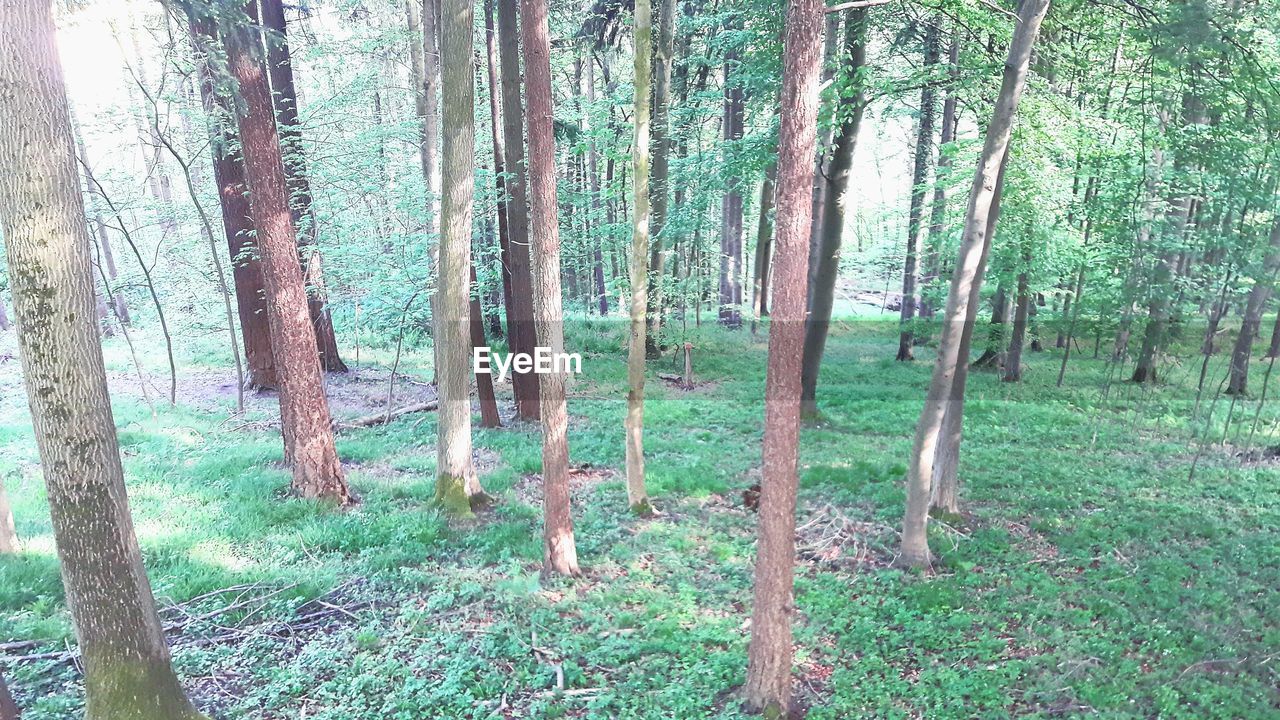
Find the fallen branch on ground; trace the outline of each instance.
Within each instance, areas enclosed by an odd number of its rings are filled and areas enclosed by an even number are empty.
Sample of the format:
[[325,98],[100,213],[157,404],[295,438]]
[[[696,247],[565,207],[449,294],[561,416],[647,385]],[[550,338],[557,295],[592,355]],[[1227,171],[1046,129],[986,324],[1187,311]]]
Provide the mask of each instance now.
[[338,429],[344,429],[365,428],[384,424],[402,416],[413,413],[434,411],[438,409],[438,402],[433,400],[402,407],[386,414],[386,412],[355,419],[347,422],[335,424]]

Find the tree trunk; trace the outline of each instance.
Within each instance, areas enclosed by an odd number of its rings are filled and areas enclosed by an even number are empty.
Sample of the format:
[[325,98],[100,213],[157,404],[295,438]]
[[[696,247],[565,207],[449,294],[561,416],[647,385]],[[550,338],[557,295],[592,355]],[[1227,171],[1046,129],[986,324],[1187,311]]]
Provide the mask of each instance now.
[[651,182],[652,206],[650,227],[653,244],[651,250],[651,276],[649,291],[648,329],[646,335],[646,354],[650,357],[660,357],[662,344],[660,336],[664,311],[664,283],[666,260],[669,253],[663,232],[668,215],[669,183],[669,164],[672,145],[669,128],[669,116],[671,107],[676,5],[675,0],[659,0],[659,24],[655,71],[656,79],[652,124],[653,162]]
[[[590,210],[589,216],[592,223],[601,223],[604,214],[599,172],[598,149],[591,123],[590,113],[596,102],[594,62],[588,57],[583,81],[587,108],[583,114],[584,134],[588,136],[587,161],[586,168]],[[604,270],[604,263],[600,239],[592,244],[592,288],[600,317],[608,316],[609,309]]]
[[1274,326],[1270,342],[1270,346],[1265,357],[1270,358],[1280,357],[1280,314],[1278,314],[1276,322]]
[[0,555],[15,553],[20,549],[20,545],[8,496],[4,485],[3,478],[0,478]]
[[931,561],[927,538],[927,523],[933,468],[938,441],[947,407],[954,401],[955,381],[964,323],[973,292],[981,288],[981,259],[998,172],[1007,147],[1016,110],[1025,84],[1032,48],[1050,0],[1025,0],[1019,12],[1019,20],[1009,47],[1001,88],[994,107],[971,189],[961,245],[951,282],[933,374],[914,439],[907,478],[907,500],[900,553],[897,562],[906,567],[926,567]]
[[1247,390],[1248,373],[1254,339],[1258,336],[1263,312],[1273,290],[1276,275],[1280,270],[1280,218],[1273,225],[1270,236],[1268,249],[1262,266],[1249,293],[1242,324],[1232,355],[1227,393],[1232,394],[1245,394]]
[[472,66],[473,26],[473,3],[468,0],[443,0],[439,34],[443,122],[441,165],[443,193],[441,199],[438,274],[434,313],[439,404],[436,503],[452,515],[470,515],[473,507],[487,499],[473,467],[471,427],[471,276],[471,245],[474,193],[474,78]]
[[[481,411],[481,426],[487,428],[497,428],[502,426],[494,389],[492,373],[476,373],[477,394]],[[470,312],[469,325],[470,347],[487,347],[488,343],[485,335],[483,310],[478,292],[473,292],[470,299]],[[478,283],[474,263],[470,269],[470,282],[474,286]]]
[[972,362],[973,368],[998,368],[1002,366],[1006,340],[1005,329],[1008,319],[1008,298],[1003,281],[997,285],[997,289],[992,301],[992,311],[989,325],[987,345],[982,355]]
[[2,298],[0,298],[0,332],[7,332],[11,326],[9,318]]
[[[92,201],[93,224],[97,233],[98,247],[101,253],[101,262],[107,281],[113,285],[118,277],[118,270],[114,257],[107,226],[101,216],[100,203],[101,199],[96,186],[88,176],[88,157],[84,147],[83,140],[77,131],[75,138],[77,153],[81,163],[81,173],[84,177],[86,189]],[[121,324],[130,325],[131,319],[122,291],[114,289],[109,285],[102,290],[109,295],[114,313]]]
[[133,527],[99,339],[95,325],[89,237],[80,189],[64,81],[57,56],[51,3],[40,0],[11,0],[5,3],[5,47],[0,56],[0,126],[0,167],[23,170],[0,174],[0,229],[5,244],[25,385],[42,468],[67,605],[76,631],[85,684],[87,720],[131,718],[200,719],[177,682]]
[[309,321],[303,273],[297,261],[296,240],[289,213],[288,190],[281,150],[272,115],[271,94],[253,30],[254,1],[245,4],[251,22],[224,33],[223,40],[230,72],[238,84],[244,107],[237,119],[251,201],[251,212],[261,258],[273,352],[278,372],[285,457],[293,466],[293,490],[304,498],[323,498],[344,505],[354,502],[335,449],[330,412],[324,392],[324,380],[316,345],[316,335]]
[[[563,320],[560,277],[560,244],[557,220],[557,204],[548,10],[546,0],[521,0],[521,33],[525,70],[525,87],[529,105],[528,122],[530,209],[533,270],[533,305],[537,336],[553,355],[564,353]],[[567,408],[564,373],[554,372],[538,375],[543,434],[544,534],[544,572],[565,575],[579,574],[571,511],[568,470]]]
[[959,79],[959,28],[953,28],[948,57],[949,74],[949,85],[943,103],[940,139],[936,165],[934,190],[927,241],[928,249],[925,261],[924,273],[920,285],[920,302],[917,314],[922,318],[933,318],[935,310],[929,292],[941,273],[940,255],[947,210],[946,190],[943,182],[951,163],[946,148],[955,138],[957,95],[956,85]]
[[[900,320],[902,325],[896,358],[899,362],[913,360],[914,333],[911,326],[915,316],[916,306],[916,285],[918,245],[921,229],[929,166],[931,160],[935,111],[935,91],[932,84],[926,83],[921,91],[921,102],[914,156],[912,187],[909,203],[908,230],[903,277],[903,285]],[[924,45],[924,67],[926,71],[939,63],[940,46],[938,21],[936,17],[926,22]]]
[[819,0],[791,0],[786,10],[779,145],[773,320],[770,331],[766,385],[762,476],[750,643],[744,696],[748,710],[777,718],[790,712],[793,644],[795,525],[800,419],[800,357],[794,350],[803,341],[809,240],[811,223],[816,126],[825,4]]
[[771,263],[773,230],[770,216],[774,204],[777,167],[775,161],[767,167],[761,189],[753,274],[752,299],[753,313],[756,319],[768,316],[769,301],[768,295],[770,264]]
[[725,189],[721,202],[722,218],[720,256],[719,300],[718,321],[722,326],[733,329],[741,326],[740,306],[741,300],[740,270],[743,216],[743,200],[740,187],[741,178],[736,175],[739,150],[738,146],[744,134],[745,104],[743,85],[738,75],[739,56],[736,48],[726,51],[724,70],[723,138],[725,142]]
[[649,173],[651,57],[652,51],[652,21],[650,0],[634,0],[634,112],[635,134],[632,151],[634,204],[632,230],[630,331],[628,358],[628,398],[625,425],[625,445],[628,504],[634,514],[649,515],[652,511],[645,485],[643,441],[646,340],[646,312],[648,304],[650,195]]
[[[968,362],[980,301],[980,284],[974,283],[971,288],[959,345],[952,398],[946,408],[936,450],[930,490],[930,509],[953,517],[959,513],[958,492],[958,469],[963,432],[965,394],[970,366]],[[981,277],[985,274],[999,216],[1009,150],[1006,146],[994,186],[976,277]]]
[[[514,332],[509,332],[510,349],[515,352],[532,354],[540,339],[533,318],[534,297],[531,274],[530,233],[530,207],[527,195],[524,126],[525,121],[521,91],[519,0],[498,0],[499,55],[501,66],[502,98],[507,200],[505,204],[510,238],[512,286],[515,309]],[[535,420],[539,419],[540,387],[539,379],[534,373],[512,373],[517,415],[522,419]]]
[[[841,123],[823,182],[824,201],[819,205],[823,215],[819,224],[817,253],[810,252],[810,261],[817,261],[817,267],[807,270],[812,285],[809,290],[809,312],[805,324],[802,354],[802,414],[807,417],[817,416],[816,388],[831,320],[847,204],[847,191],[855,148],[865,105],[865,95],[861,83],[853,85],[853,92],[841,99]],[[867,8],[852,9],[845,26],[844,49],[845,77],[856,78],[866,59]]]
[[501,84],[497,46],[497,32],[494,10],[494,0],[485,0],[484,5],[489,99],[496,193],[495,212],[497,216],[499,240],[503,304],[506,314],[506,331],[508,338],[513,338],[515,330],[515,300],[512,286],[510,237],[506,205],[505,160],[505,150],[502,131],[502,115],[500,98]]
[[20,720],[20,712],[13,698],[3,677],[4,676],[0,676],[0,720]]
[[1011,335],[1003,369],[1002,382],[1019,382],[1021,378],[1022,355],[1025,342],[1031,301],[1028,288],[1028,271],[1025,267],[1019,274],[1017,280],[1017,292],[1015,309]]
[[[234,148],[235,131],[228,121],[234,115],[227,98],[215,92],[213,75],[205,60],[198,65],[202,103],[209,121],[214,179],[218,190],[222,222],[231,260],[241,334],[246,360],[246,385],[252,389],[276,389],[278,385],[269,329],[262,269],[253,237],[250,206],[241,154]],[[195,13],[187,4],[190,35],[197,54],[204,58],[217,41],[215,19]]]
[[304,275],[309,315],[316,337],[318,351],[324,371],[346,373],[347,367],[340,357],[324,284],[321,256],[317,242],[317,231],[298,114],[298,106],[282,0],[261,0],[263,26],[265,30],[268,72],[288,188],[289,208],[294,225],[297,249]]

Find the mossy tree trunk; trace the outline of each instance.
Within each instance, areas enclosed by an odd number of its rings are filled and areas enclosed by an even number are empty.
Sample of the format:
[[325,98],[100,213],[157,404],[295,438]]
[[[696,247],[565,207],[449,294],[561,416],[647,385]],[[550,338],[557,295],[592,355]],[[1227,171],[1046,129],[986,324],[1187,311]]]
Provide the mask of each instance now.
[[73,137],[61,68],[57,57],[52,6],[47,0],[6,0],[0,7],[6,28],[0,56],[0,127],[0,167],[23,170],[0,174],[0,233],[4,240],[26,390],[42,468],[67,605],[78,639],[85,684],[87,720],[194,720],[200,717],[184,694],[175,675],[133,527],[95,317],[91,246],[78,178]]
[[778,719],[790,711],[793,645],[795,525],[800,419],[800,356],[795,350],[803,342],[809,240],[811,227],[814,163],[825,4],[819,0],[790,0],[785,18],[781,115],[778,156],[778,186],[774,274],[774,304],[770,334],[766,383],[762,475],[751,631],[744,696],[748,710]]

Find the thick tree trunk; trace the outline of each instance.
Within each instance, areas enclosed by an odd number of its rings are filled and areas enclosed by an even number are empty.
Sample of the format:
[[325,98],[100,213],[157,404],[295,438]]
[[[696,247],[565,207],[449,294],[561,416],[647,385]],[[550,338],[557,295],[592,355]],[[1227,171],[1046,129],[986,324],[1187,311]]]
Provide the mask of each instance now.
[[1280,218],[1273,225],[1270,236],[1268,249],[1261,267],[1248,296],[1242,325],[1233,349],[1227,394],[1244,394],[1247,390],[1247,383],[1253,343],[1259,333],[1262,315],[1273,290],[1276,276],[1280,269]]
[[632,230],[630,331],[628,358],[628,398],[625,425],[625,443],[628,503],[634,514],[649,515],[652,511],[645,484],[643,440],[646,341],[647,333],[646,314],[648,303],[650,196],[649,158],[650,142],[650,99],[652,39],[651,0],[635,0],[634,15],[634,113],[635,135],[632,151],[634,204]]
[[[816,268],[807,269],[810,280],[808,315],[805,325],[802,353],[802,415],[813,418],[817,414],[816,389],[831,320],[847,204],[847,191],[857,139],[865,106],[865,96],[861,85],[856,85],[853,92],[841,99],[841,123],[823,182],[824,201],[819,206],[822,212],[818,233],[817,253],[810,251],[810,260],[818,262]],[[846,24],[842,56],[846,65],[845,77],[856,78],[866,59],[867,8],[852,9]]]
[[741,327],[741,294],[740,271],[743,224],[743,200],[741,192],[741,178],[736,175],[738,145],[744,135],[745,99],[741,79],[737,77],[739,60],[738,52],[733,48],[726,52],[724,69],[723,138],[725,142],[725,188],[721,203],[722,221],[721,230],[718,323],[727,328]]
[[761,189],[755,253],[753,269],[752,304],[754,317],[757,319],[769,316],[769,279],[772,250],[773,229],[771,219],[776,191],[776,179],[777,167],[775,161],[767,167]]
[[[501,70],[504,148],[506,152],[507,199],[505,204],[508,223],[513,296],[515,303],[515,332],[509,332],[509,345],[513,352],[532,354],[540,339],[533,317],[534,300],[531,273],[530,234],[530,210],[526,172],[524,128],[524,100],[521,96],[519,0],[498,0],[499,53]],[[538,377],[532,373],[512,373],[517,415],[522,419],[535,420],[539,419],[540,385]],[[551,158],[553,172],[555,158]]]
[[[971,288],[959,344],[952,399],[946,408],[936,450],[930,492],[930,510],[953,516],[959,513],[958,490],[958,470],[963,433],[965,394],[970,366],[968,361],[980,303],[981,285],[974,283]],[[985,274],[999,216],[1009,150],[1007,146],[996,177],[976,275],[981,278]]]
[[[537,336],[553,355],[564,353],[563,318],[560,277],[560,242],[557,221],[557,204],[548,10],[546,0],[521,0],[521,34],[525,71],[525,87],[529,105],[528,122],[530,207],[533,271],[533,305]],[[564,373],[553,372],[539,375],[543,433],[544,533],[544,572],[566,575],[579,575],[569,493],[566,389]]]
[[669,168],[672,145],[669,128],[669,116],[671,107],[676,5],[676,0],[659,0],[659,25],[654,70],[656,78],[652,124],[653,160],[651,183],[652,206],[650,224],[652,241],[651,256],[651,278],[649,286],[649,310],[647,318],[646,351],[648,357],[659,357],[662,345],[660,336],[664,312],[664,283],[667,256],[670,252],[663,231],[668,216],[669,182]]
[[439,402],[436,501],[449,514],[469,515],[476,504],[486,499],[473,466],[472,454],[470,385],[471,381],[471,245],[474,193],[474,76],[472,66],[473,28],[473,3],[468,0],[443,0],[440,18],[440,49],[442,122],[441,187],[439,255],[434,316]]
[[[273,351],[277,368],[286,459],[293,465],[293,490],[303,497],[328,499],[342,505],[354,502],[336,452],[315,333],[309,320],[303,273],[297,259],[294,225],[290,222],[288,192],[282,154],[272,114],[271,96],[264,67],[251,25],[234,28],[223,36],[229,69],[237,81],[244,106],[237,119],[251,201],[251,214],[261,257]],[[255,2],[245,3],[252,22]]]
[[0,231],[5,245],[25,385],[42,468],[67,605],[75,627],[85,684],[87,720],[117,720],[124,718],[200,719],[178,684],[133,528],[99,339],[95,325],[89,236],[80,188],[64,83],[57,55],[51,3],[43,0],[6,0],[0,8],[5,24],[4,50],[0,51],[0,143],[0,167],[23,171],[0,173]]
[[[913,360],[914,333],[911,324],[915,317],[917,289],[916,285],[918,246],[922,223],[929,164],[932,159],[932,148],[935,112],[935,91],[933,85],[926,83],[921,92],[921,102],[914,156],[912,187],[909,203],[908,230],[903,277],[903,284],[900,319],[902,325],[896,358],[899,362]],[[924,66],[927,70],[939,62],[940,47],[938,19],[926,21],[924,45]]]
[[267,64],[280,146],[283,154],[290,202],[289,207],[294,226],[297,249],[304,275],[310,320],[314,328],[319,356],[324,370],[331,372],[347,372],[347,367],[340,357],[325,288],[310,186],[308,178],[306,158],[303,150],[296,92],[282,0],[261,0],[262,20],[266,38]]
[[[222,222],[231,258],[241,336],[246,359],[246,385],[252,389],[276,389],[278,385],[268,322],[264,282],[260,260],[252,235],[254,231],[241,154],[235,147],[235,131],[227,119],[234,115],[227,98],[215,92],[213,75],[206,62],[201,61],[198,68],[203,107],[210,124],[211,147],[214,178],[218,191]],[[217,41],[214,19],[191,11],[192,6],[188,5],[189,30],[196,53],[204,58]]]
[[1016,109],[1025,85],[1031,51],[1050,0],[1025,0],[1019,12],[1019,20],[1009,47],[1001,88],[994,107],[971,190],[961,244],[950,287],[933,375],[914,438],[907,478],[907,504],[904,519],[901,550],[897,562],[906,567],[926,567],[931,561],[927,538],[927,524],[935,455],[947,407],[955,401],[955,379],[964,323],[973,293],[981,288],[981,260],[998,172],[1008,144]]
[[774,264],[774,305],[769,340],[769,357],[765,393],[765,417],[759,522],[750,643],[744,696],[748,710],[782,718],[790,712],[793,644],[795,525],[800,419],[800,358],[794,349],[803,341],[812,199],[824,6],[821,0],[791,0],[786,11],[778,166],[778,191],[776,221],[776,260]]

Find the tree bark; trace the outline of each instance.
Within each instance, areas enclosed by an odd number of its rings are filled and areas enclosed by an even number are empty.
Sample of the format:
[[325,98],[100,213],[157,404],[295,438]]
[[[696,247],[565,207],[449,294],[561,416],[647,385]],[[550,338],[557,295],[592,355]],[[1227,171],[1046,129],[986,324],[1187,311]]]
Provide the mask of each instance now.
[[941,273],[940,254],[947,211],[947,194],[943,181],[951,162],[946,149],[955,138],[957,95],[956,85],[959,79],[959,29],[954,27],[948,55],[949,85],[943,103],[940,139],[936,163],[935,180],[927,242],[928,250],[926,255],[924,273],[920,285],[920,301],[918,313],[921,318],[933,318],[935,311],[929,292]]
[[907,501],[900,554],[897,563],[909,567],[924,567],[930,564],[927,529],[930,489],[938,441],[947,407],[955,401],[955,378],[964,324],[973,290],[981,287],[982,276],[978,273],[997,176],[1009,139],[1018,103],[1025,85],[1031,51],[1050,0],[1025,0],[1018,14],[1019,19],[1010,44],[1001,87],[991,118],[971,189],[961,245],[950,286],[937,357],[925,403],[914,438],[907,478]]
[[261,0],[268,70],[279,140],[283,155],[290,202],[289,207],[295,230],[296,245],[306,285],[309,317],[314,328],[319,356],[325,372],[344,372],[348,369],[340,357],[324,284],[321,255],[317,242],[317,230],[298,114],[298,104],[282,0]]
[[[511,351],[532,354],[540,339],[533,318],[534,299],[531,273],[530,234],[530,207],[527,195],[523,100],[521,96],[521,81],[519,11],[521,0],[498,0],[498,15],[499,53],[501,68],[503,122],[507,198],[506,207],[511,255],[510,269],[515,310],[514,332],[508,332]],[[540,386],[538,377],[533,373],[512,373],[512,380],[518,418],[535,421],[539,418]]]
[[[808,315],[805,325],[802,353],[801,401],[803,416],[811,417],[817,416],[816,389],[831,320],[847,204],[847,191],[857,139],[865,106],[865,93],[860,83],[855,85],[852,93],[840,100],[840,111],[842,119],[822,184],[823,201],[816,206],[823,212],[818,228],[817,252],[810,251],[810,261],[816,261],[817,267],[808,269],[810,281]],[[856,78],[866,59],[867,8],[851,10],[845,26],[843,54],[847,77]]]
[[[1018,276],[1016,301],[1011,335],[1003,369],[1002,382],[1020,382],[1021,376],[1022,355],[1026,337],[1030,306],[1032,302],[1028,286],[1028,270],[1025,266]],[[1024,263],[1029,261],[1029,257],[1024,254]]]
[[276,130],[266,72],[252,27],[256,19],[253,0],[244,5],[250,21],[228,31],[222,36],[229,69],[238,84],[244,107],[237,118],[251,203],[251,214],[261,257],[273,351],[278,372],[285,457],[293,465],[293,490],[304,498],[324,498],[342,505],[354,503],[335,449],[330,412],[324,392],[324,380],[316,344],[316,335],[309,320],[303,273],[296,257],[297,242],[289,214],[288,189],[281,150]]
[[1265,357],[1270,358],[1280,357],[1280,314],[1278,314],[1276,322],[1274,326],[1270,342],[1270,346]]
[[809,240],[811,224],[816,125],[825,4],[819,0],[791,0],[786,10],[778,165],[773,321],[770,328],[759,523],[748,667],[744,693],[748,710],[782,718],[790,711],[793,644],[795,525],[800,419],[800,357],[794,350],[803,341]]
[[753,274],[753,294],[752,301],[753,313],[756,319],[767,317],[769,313],[769,279],[772,250],[773,229],[770,216],[772,212],[776,193],[776,179],[777,167],[775,161],[767,167],[761,189]]
[[648,357],[660,357],[662,344],[660,336],[664,312],[664,283],[667,256],[670,252],[663,233],[668,214],[671,141],[669,126],[669,117],[671,108],[676,6],[675,0],[659,0],[659,20],[654,72],[656,77],[652,123],[652,176],[650,181],[652,200],[650,226],[652,243],[650,269],[648,327],[646,335],[646,353]]
[[718,322],[724,327],[735,329],[741,326],[741,294],[740,271],[743,216],[743,200],[741,192],[741,178],[736,175],[738,146],[744,135],[745,105],[744,89],[738,74],[739,54],[735,48],[726,51],[724,68],[723,139],[725,143],[724,159],[725,187],[721,202],[722,220],[721,233]]
[[17,534],[13,516],[3,478],[0,478],[0,555],[15,553],[19,551],[20,547],[19,538]]
[[[935,91],[931,82],[926,82],[921,91],[921,103],[914,157],[912,187],[909,203],[908,230],[903,277],[903,285],[900,320],[902,326],[896,358],[899,362],[913,360],[914,333],[911,324],[915,316],[916,304],[917,258],[929,166],[931,160],[935,111]],[[924,67],[926,71],[939,63],[940,44],[937,17],[926,22],[924,45]]]
[[[599,173],[599,154],[590,118],[591,110],[596,102],[594,61],[588,56],[583,80],[587,109],[583,114],[584,132],[588,138],[586,171],[587,175],[591,222],[600,223],[604,212]],[[603,254],[601,249],[602,241],[598,240],[592,244],[592,287],[600,316],[608,316],[609,308],[605,279]]]
[[1229,382],[1226,392],[1230,394],[1245,394],[1247,390],[1247,383],[1253,343],[1259,333],[1262,315],[1273,290],[1276,276],[1280,269],[1280,218],[1274,222],[1270,235],[1268,248],[1261,267],[1248,296],[1242,324],[1232,354]]
[[235,148],[234,113],[226,98],[215,91],[213,72],[205,59],[217,40],[215,19],[195,11],[195,4],[185,4],[192,43],[201,60],[198,65],[202,103],[209,125],[214,178],[218,191],[222,222],[231,260],[243,349],[246,357],[246,385],[251,389],[276,389],[278,385],[268,322],[264,282],[260,260],[252,235],[254,231],[241,154]]
[[652,511],[645,484],[643,440],[645,368],[647,329],[646,319],[649,285],[650,178],[649,169],[650,133],[650,102],[652,39],[652,16],[650,0],[634,0],[634,143],[632,149],[634,202],[632,232],[630,332],[628,358],[628,398],[625,425],[625,445],[628,503],[633,513],[648,516]]
[[0,59],[0,127],[0,167],[23,171],[0,173],[0,228],[6,251],[25,385],[43,472],[67,605],[76,631],[85,683],[87,720],[131,718],[201,719],[178,685],[133,527],[98,334],[94,321],[94,290],[88,233],[62,72],[57,56],[51,3],[44,0],[4,0],[0,5],[5,24],[5,40]]
[[[558,229],[549,28],[547,0],[521,0],[521,35],[525,68],[525,89],[529,104],[528,125],[530,210],[533,270],[533,305],[536,334],[553,355],[564,352],[563,319],[560,276],[560,242]],[[566,391],[564,373],[553,372],[538,375],[543,434],[544,536],[544,572],[578,576],[579,570],[574,539],[569,489]]]
[[[481,413],[481,426],[487,428],[497,428],[502,426],[494,389],[492,373],[476,373],[477,392]],[[488,347],[484,327],[484,316],[478,292],[472,292],[470,300],[470,314],[469,325],[470,347]],[[470,282],[473,287],[477,285],[477,277],[474,264],[470,267]]]
[[0,676],[0,720],[20,720],[20,712],[15,702],[3,677],[4,676]]

